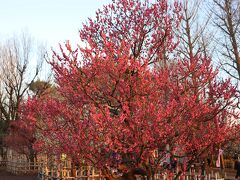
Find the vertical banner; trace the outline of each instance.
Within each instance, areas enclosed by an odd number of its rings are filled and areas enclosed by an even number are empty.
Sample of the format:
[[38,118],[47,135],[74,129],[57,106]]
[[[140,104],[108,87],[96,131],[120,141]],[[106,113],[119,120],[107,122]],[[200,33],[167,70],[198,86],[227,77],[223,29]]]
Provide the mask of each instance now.
[[221,155],[223,154],[223,150],[221,149],[219,149],[218,157],[216,163],[216,167],[220,168],[221,166]]

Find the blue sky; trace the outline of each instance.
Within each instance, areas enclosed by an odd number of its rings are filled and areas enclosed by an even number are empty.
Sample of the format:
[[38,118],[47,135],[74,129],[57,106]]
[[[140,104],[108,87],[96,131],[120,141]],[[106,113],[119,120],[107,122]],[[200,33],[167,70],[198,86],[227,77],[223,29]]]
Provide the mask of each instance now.
[[0,39],[3,39],[16,33],[23,31],[27,31],[36,39],[45,43],[49,46],[56,47],[57,44],[66,41],[64,40],[69,40],[75,43],[79,41],[78,31],[81,27],[82,23],[86,21],[88,17],[94,17],[97,9],[102,7],[102,5],[110,2],[110,0],[0,0]]

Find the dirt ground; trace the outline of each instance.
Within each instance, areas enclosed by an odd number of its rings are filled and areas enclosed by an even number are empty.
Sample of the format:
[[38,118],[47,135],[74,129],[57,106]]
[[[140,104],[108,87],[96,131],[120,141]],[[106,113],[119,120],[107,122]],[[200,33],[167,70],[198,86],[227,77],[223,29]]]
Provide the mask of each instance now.
[[21,175],[17,176],[19,175],[14,175],[9,173],[2,170],[0,172],[0,180],[37,180],[37,175],[34,176],[34,175],[29,176],[25,175]]

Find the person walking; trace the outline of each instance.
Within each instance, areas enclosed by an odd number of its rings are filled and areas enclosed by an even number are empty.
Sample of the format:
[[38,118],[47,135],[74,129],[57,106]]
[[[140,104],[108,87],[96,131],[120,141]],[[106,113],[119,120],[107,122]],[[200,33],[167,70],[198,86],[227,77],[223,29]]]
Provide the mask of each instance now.
[[235,178],[237,180],[238,178],[239,176],[240,178],[240,160],[236,160],[235,163],[235,168],[234,166],[235,170],[237,170]]

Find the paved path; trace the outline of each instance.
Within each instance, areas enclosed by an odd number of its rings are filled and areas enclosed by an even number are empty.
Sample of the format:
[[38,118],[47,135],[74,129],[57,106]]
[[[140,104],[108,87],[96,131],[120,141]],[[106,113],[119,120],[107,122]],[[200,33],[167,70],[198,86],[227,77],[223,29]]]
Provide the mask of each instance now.
[[37,180],[37,175],[35,176],[29,176],[23,175],[17,176],[19,175],[13,175],[9,173],[4,171],[0,171],[0,180]]

